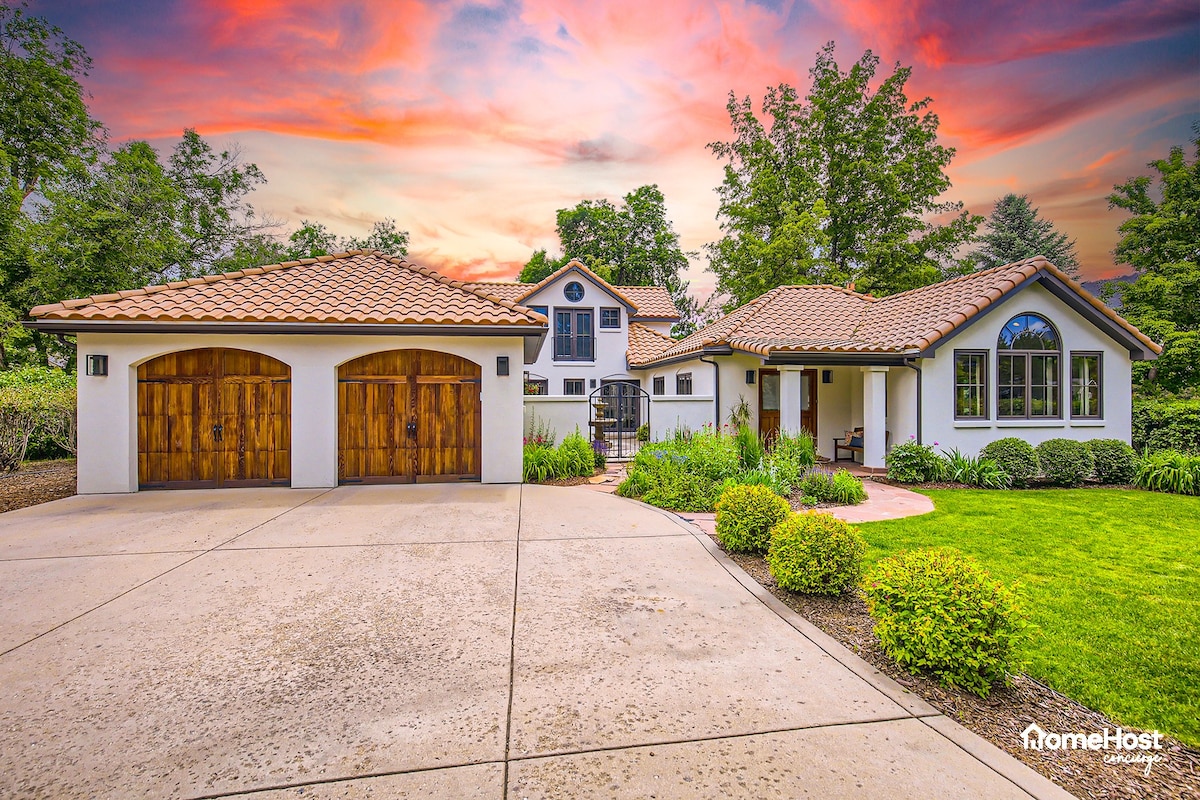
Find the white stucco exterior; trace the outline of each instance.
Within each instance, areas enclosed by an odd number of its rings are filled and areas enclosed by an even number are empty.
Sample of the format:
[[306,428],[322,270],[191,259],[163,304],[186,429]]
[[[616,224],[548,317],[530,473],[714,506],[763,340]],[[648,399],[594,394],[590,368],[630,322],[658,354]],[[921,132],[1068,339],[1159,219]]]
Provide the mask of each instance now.
[[[291,366],[292,423],[291,487],[320,488],[337,486],[337,366],[362,355],[396,349],[425,349],[455,354],[481,365],[481,480],[486,483],[521,482],[522,380],[523,344],[520,336],[410,336],[285,334],[278,335],[82,333],[77,337],[80,369],[78,380],[78,487],[80,494],[130,492],[138,490],[137,457],[137,365],[168,352],[210,347],[236,348],[266,354]],[[109,375],[102,377],[85,375],[84,366],[88,354],[103,354],[109,357]],[[509,356],[510,376],[497,376],[496,356]]]

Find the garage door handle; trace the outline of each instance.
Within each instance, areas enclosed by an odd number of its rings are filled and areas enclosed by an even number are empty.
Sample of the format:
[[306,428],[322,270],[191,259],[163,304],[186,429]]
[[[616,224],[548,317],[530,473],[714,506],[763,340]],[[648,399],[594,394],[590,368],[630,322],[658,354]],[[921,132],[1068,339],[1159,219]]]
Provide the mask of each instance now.
[[223,425],[219,424],[213,426],[213,433],[214,441],[219,442],[223,441]]
[[408,422],[406,428],[409,438],[413,439],[417,438],[417,424],[415,420]]

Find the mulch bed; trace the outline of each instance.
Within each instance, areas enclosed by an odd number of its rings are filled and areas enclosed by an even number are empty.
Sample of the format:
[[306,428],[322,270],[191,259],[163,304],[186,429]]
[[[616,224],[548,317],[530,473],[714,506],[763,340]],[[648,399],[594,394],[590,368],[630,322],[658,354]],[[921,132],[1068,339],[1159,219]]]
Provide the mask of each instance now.
[[76,495],[76,462],[72,459],[40,462],[25,462],[17,472],[0,475],[0,513]]
[[874,623],[861,596],[824,597],[792,594],[776,585],[763,558],[727,552],[727,556],[783,602],[840,643],[951,718],[1081,798],[1160,798],[1164,800],[1200,800],[1200,753],[1164,736],[1161,760],[1153,765],[1148,777],[1144,773],[1145,765],[1110,765],[1103,762],[1103,751],[1077,750],[1024,750],[1020,733],[1033,721],[1047,732],[1102,732],[1106,729],[1143,732],[1120,724],[1023,675],[1015,676],[1012,687],[995,689],[987,699],[945,687],[926,677],[913,675],[896,666],[883,652],[873,630]]

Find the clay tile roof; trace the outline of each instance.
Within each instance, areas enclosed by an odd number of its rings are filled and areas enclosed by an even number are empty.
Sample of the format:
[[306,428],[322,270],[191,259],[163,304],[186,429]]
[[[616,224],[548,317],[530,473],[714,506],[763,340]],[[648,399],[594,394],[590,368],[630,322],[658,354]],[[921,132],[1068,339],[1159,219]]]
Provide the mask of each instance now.
[[351,251],[345,253],[282,263],[129,291],[39,306],[31,310],[32,317],[48,320],[216,322],[351,323],[376,324],[545,325],[545,317],[507,299],[473,289],[429,269],[377,251]]
[[1099,313],[1119,325],[1152,352],[1160,353],[1162,348],[1089,293],[1041,256],[967,275],[883,298],[876,298],[836,286],[820,285],[778,287],[658,353],[652,362],[688,355],[712,346],[726,346],[764,356],[776,351],[868,353],[920,353],[951,333],[1038,273],[1047,273],[1068,286]]
[[626,355],[628,364],[634,366],[646,363],[656,359],[659,354],[676,342],[672,338],[636,322],[631,322],[628,327],[628,345]]

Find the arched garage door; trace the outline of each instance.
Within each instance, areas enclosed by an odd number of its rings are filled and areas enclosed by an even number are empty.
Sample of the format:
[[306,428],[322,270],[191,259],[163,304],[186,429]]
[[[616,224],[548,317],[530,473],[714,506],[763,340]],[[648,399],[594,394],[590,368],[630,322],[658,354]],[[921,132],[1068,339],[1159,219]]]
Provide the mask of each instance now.
[[481,457],[480,420],[480,366],[461,357],[445,353],[408,348],[367,355],[343,364],[338,371],[339,433],[339,482],[344,483],[384,483],[479,480]]
[[138,424],[139,484],[141,488],[208,488],[242,486],[290,485],[290,367],[274,358],[253,352],[222,348],[208,348],[169,353],[138,366]]

